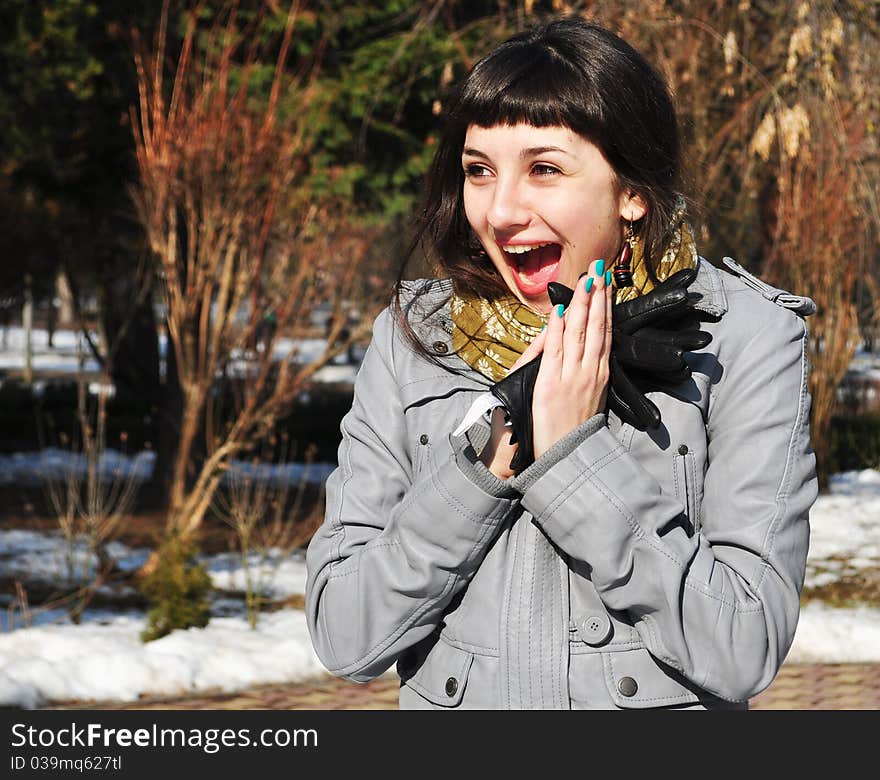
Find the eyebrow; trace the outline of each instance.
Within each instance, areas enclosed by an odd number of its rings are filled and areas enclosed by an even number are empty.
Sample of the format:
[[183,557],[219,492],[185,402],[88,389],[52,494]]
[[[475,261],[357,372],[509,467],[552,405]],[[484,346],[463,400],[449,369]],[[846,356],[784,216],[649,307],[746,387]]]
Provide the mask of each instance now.
[[[558,152],[569,156],[573,156],[571,153],[561,148],[553,146],[543,146],[539,147],[532,147],[523,149],[519,157],[523,159],[551,152]],[[476,149],[470,148],[464,148],[462,154],[464,155],[476,157],[489,160],[488,155]]]

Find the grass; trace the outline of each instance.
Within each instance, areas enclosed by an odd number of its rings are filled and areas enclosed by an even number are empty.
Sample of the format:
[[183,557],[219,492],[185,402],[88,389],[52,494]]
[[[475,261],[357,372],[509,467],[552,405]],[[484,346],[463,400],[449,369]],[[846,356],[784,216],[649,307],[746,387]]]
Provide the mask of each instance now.
[[850,607],[863,606],[880,607],[880,567],[872,567],[846,573],[831,582],[816,587],[805,587],[801,599],[801,603],[805,604],[811,601],[819,601],[831,607]]

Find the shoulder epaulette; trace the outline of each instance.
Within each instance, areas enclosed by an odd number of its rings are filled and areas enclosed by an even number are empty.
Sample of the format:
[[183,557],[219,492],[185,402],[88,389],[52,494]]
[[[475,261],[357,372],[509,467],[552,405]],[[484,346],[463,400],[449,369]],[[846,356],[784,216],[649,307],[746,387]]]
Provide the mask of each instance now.
[[760,293],[763,297],[781,307],[791,310],[804,317],[814,314],[816,310],[816,304],[809,296],[796,295],[770,285],[760,279],[749,272],[730,257],[723,257],[723,263],[731,272],[740,278],[744,284]]

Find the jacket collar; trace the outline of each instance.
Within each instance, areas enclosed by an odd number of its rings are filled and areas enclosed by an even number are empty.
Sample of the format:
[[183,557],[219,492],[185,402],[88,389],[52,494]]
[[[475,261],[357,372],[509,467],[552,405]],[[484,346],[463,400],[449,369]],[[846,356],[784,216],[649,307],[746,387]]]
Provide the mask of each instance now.
[[719,317],[726,313],[728,309],[728,302],[724,287],[722,274],[719,270],[703,257],[698,257],[698,273],[696,278],[689,288],[689,293],[700,296],[693,304],[695,309]]

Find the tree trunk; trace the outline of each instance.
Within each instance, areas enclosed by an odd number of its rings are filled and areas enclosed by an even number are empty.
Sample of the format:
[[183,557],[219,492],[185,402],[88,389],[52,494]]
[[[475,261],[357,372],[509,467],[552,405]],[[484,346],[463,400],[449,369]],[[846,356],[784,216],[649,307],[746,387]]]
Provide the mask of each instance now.
[[164,376],[161,384],[155,413],[152,417],[154,430],[155,459],[149,491],[151,506],[158,511],[169,509],[175,463],[178,450],[183,414],[183,396],[180,383],[175,351],[172,346],[166,328],[166,342]]
[[170,489],[168,513],[169,526],[178,530],[182,529],[186,524],[187,518],[180,516],[186,504],[189,485],[189,472],[191,465],[191,456],[193,452],[196,438],[201,426],[202,405],[192,399],[184,400],[184,406],[177,453],[172,472],[172,480]]

